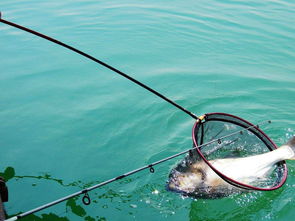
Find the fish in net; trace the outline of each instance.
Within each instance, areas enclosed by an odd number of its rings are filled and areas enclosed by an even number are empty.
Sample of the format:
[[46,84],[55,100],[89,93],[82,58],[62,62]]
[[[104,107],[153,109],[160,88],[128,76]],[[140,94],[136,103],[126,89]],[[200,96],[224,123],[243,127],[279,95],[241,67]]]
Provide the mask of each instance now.
[[221,113],[213,113],[204,115],[203,119],[196,122],[193,128],[193,140],[195,148],[170,172],[167,186],[168,190],[179,192],[183,195],[199,198],[214,198],[227,196],[231,194],[236,193],[253,190],[269,191],[274,190],[282,186],[286,180],[287,176],[287,168],[284,160],[294,158],[295,152],[295,136],[286,144],[278,148],[270,138],[258,127],[241,118],[232,115]]

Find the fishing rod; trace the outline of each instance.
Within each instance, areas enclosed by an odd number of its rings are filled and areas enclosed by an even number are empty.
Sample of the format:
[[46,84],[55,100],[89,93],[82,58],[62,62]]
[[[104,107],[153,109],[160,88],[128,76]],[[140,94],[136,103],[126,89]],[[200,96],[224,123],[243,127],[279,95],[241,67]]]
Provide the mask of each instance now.
[[143,83],[137,80],[129,75],[100,60],[78,49],[60,41],[46,35],[33,30],[15,23],[2,19],[2,14],[0,11],[0,22],[32,34],[52,42],[70,50],[87,58],[105,67],[122,76],[142,87],[147,90],[171,104],[182,111],[189,115],[193,118],[197,120],[198,116],[189,111],[175,102],[171,100],[162,94]]
[[[144,166],[128,172],[121,175],[102,182],[69,195],[56,200],[38,207],[29,211],[20,214],[10,218],[5,221],[14,221],[25,217],[29,215],[45,209],[53,206],[67,200],[80,195],[84,194],[82,201],[85,205],[89,205],[91,202],[90,196],[89,196],[88,192],[111,183],[117,181],[134,174],[144,170],[149,169],[151,173],[155,172],[154,166],[165,162],[187,153],[192,153],[192,151],[197,149],[211,144],[217,142],[220,144],[221,140],[232,136],[238,134],[242,135],[244,131],[248,131],[253,128],[258,128],[263,125],[267,123],[271,123],[271,121],[265,121],[255,125],[253,125],[243,129],[215,139],[201,145],[195,146],[191,148],[187,149],[183,151],[162,159],[160,160]],[[199,117],[203,119],[204,116]],[[227,180],[224,181],[228,182]]]

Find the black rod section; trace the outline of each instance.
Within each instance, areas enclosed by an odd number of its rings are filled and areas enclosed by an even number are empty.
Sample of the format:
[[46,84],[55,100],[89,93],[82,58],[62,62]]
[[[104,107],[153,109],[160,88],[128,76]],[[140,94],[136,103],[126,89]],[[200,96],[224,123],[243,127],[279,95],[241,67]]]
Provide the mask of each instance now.
[[124,77],[140,86],[158,96],[179,109],[189,115],[193,118],[197,120],[198,118],[197,116],[184,108],[176,103],[150,87],[135,79],[121,71],[113,67],[94,57],[86,53],[71,46],[60,41],[38,32],[12,22],[5,20],[1,18],[1,11],[0,14],[0,22],[24,31],[40,37],[47,40],[64,47],[81,55],[105,67],[111,70]]

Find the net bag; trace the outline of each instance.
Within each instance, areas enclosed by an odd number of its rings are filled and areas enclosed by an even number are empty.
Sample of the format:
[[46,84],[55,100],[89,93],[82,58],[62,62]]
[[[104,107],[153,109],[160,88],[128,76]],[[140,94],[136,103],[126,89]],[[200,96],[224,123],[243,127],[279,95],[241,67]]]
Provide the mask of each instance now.
[[277,148],[276,144],[258,127],[245,120],[230,114],[220,113],[210,113],[203,116],[202,120],[198,120],[193,127],[192,136],[194,145],[196,148],[198,154],[212,170],[220,176],[224,180],[232,185],[243,189],[267,191],[278,189],[283,185],[287,177],[287,167],[285,161],[282,161],[274,165],[272,173],[265,179],[259,180],[254,183],[247,183],[237,180],[232,179],[229,174],[224,174],[223,171],[219,170],[209,162],[216,159],[222,159],[232,157],[246,157],[261,154],[273,150]]

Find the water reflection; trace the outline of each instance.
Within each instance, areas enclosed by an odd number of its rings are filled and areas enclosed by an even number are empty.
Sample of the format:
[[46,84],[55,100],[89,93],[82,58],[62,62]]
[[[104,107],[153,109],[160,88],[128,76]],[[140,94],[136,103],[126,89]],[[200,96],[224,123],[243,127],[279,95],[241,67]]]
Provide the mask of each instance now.
[[[104,217],[97,216],[93,217],[89,215],[84,207],[78,204],[82,204],[79,195],[78,197],[72,198],[66,201],[66,208],[65,210],[66,216],[62,216],[58,214],[52,213],[42,213],[41,215],[37,215],[33,214],[23,218],[22,220],[27,221],[67,221],[71,220],[67,217],[75,215],[73,216],[83,217],[85,221],[93,221],[97,220],[101,221],[108,220]],[[16,175],[15,169],[12,167],[7,167],[4,172],[0,172],[0,176],[2,176],[7,182],[14,179],[16,180],[29,179],[36,179],[40,180],[53,181],[58,184],[65,187],[74,187],[85,188],[97,183],[97,182],[84,183],[81,181],[77,181],[70,183],[66,184],[62,179],[53,178],[51,175],[47,174],[37,176],[27,175]],[[103,194],[94,193],[95,196],[92,201],[94,203],[98,203],[98,199],[108,199],[112,202],[113,198],[118,198],[124,203],[128,202],[131,196],[124,193],[117,192],[113,190],[109,189]],[[9,211],[7,211],[10,218],[25,211],[21,211],[16,214],[9,214]],[[107,208],[107,206],[103,204],[102,208]],[[32,184],[32,186],[36,186],[36,184]],[[126,179],[125,182],[129,182]]]

